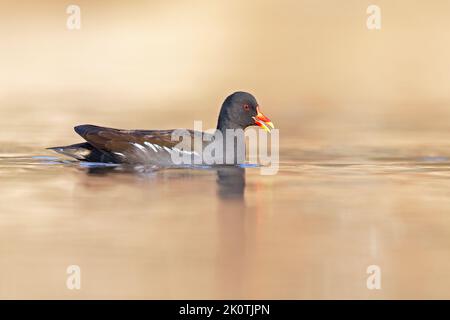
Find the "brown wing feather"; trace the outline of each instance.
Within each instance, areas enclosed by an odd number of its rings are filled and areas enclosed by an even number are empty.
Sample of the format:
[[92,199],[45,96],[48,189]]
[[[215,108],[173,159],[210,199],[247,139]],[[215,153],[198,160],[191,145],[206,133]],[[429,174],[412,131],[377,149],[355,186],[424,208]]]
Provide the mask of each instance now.
[[[167,157],[171,155],[163,148],[166,147],[172,149],[181,141],[172,140],[172,134],[174,130],[126,130],[103,127],[91,125],[81,125],[74,128],[77,133],[93,146],[99,150],[109,152],[113,154],[117,162],[137,163],[148,162],[160,162],[162,157]],[[188,129],[191,139],[191,147],[193,144],[194,131]],[[149,143],[155,147],[160,146],[162,149],[149,148]]]

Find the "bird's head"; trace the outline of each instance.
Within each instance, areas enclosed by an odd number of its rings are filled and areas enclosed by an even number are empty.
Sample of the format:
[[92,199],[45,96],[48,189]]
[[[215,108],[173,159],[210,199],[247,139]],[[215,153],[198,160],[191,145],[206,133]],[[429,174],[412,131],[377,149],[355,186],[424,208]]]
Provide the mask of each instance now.
[[226,98],[222,105],[218,121],[218,129],[244,129],[249,126],[256,125],[269,132],[275,127],[270,120],[260,110],[260,108],[254,96],[246,92],[235,92]]

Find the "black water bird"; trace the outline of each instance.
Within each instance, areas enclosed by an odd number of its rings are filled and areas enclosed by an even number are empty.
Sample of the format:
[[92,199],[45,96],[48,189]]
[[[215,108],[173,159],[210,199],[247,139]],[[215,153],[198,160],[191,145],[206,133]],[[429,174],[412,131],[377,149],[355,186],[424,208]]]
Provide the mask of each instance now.
[[[192,140],[183,139],[184,145],[172,137],[175,130],[127,130],[110,128],[86,124],[77,126],[74,129],[86,142],[65,146],[48,148],[59,153],[72,157],[81,161],[107,163],[167,165],[174,164],[171,157],[172,153],[189,153],[194,156],[203,150],[195,150],[193,140],[196,135],[202,137],[210,134],[197,131],[182,129]],[[254,96],[245,92],[235,92],[227,97],[223,103],[218,117],[217,130],[221,131],[225,137],[226,129],[244,129],[250,126],[256,125],[268,131],[274,128],[272,122],[259,111],[259,106]],[[208,143],[199,146],[203,149]],[[209,141],[215,140],[209,137]]]

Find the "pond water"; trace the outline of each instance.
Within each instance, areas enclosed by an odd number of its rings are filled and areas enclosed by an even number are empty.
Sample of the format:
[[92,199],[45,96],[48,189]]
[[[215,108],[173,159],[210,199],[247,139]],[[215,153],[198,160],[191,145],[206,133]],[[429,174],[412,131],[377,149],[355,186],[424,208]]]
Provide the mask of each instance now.
[[[418,136],[404,133],[362,144],[355,138],[339,145],[306,137],[283,137],[281,130],[280,165],[278,175],[263,176],[257,167],[239,168],[143,170],[132,172],[118,168],[93,168],[61,157],[43,148],[57,144],[35,135],[28,141],[19,133],[18,143],[7,143],[8,135],[3,135],[0,164],[0,298],[165,298],[169,299],[224,298],[246,299],[353,298],[448,298],[450,290],[450,146],[441,133]],[[81,290],[68,290],[66,268],[77,264],[81,269]],[[371,264],[381,268],[381,290],[367,290],[367,270]]]
[[[0,0],[0,298],[38,298],[87,299],[102,298],[217,299],[450,298],[450,40],[450,1],[374,0],[381,13],[381,29],[371,29],[373,1],[252,0],[207,1],[120,1]],[[194,121],[203,121],[203,129],[216,128],[218,111],[226,96],[240,89],[254,94],[262,111],[280,131],[280,167],[276,175],[261,175],[260,167],[230,168],[190,168],[161,170],[94,167],[74,162],[45,148],[79,143],[82,139],[71,129],[76,125],[87,124],[128,129],[194,128]],[[67,289],[68,267],[75,265],[81,269],[81,290]],[[369,266],[377,266],[381,276],[381,290],[368,290],[367,283]],[[73,4],[79,5],[81,29],[73,28]]]

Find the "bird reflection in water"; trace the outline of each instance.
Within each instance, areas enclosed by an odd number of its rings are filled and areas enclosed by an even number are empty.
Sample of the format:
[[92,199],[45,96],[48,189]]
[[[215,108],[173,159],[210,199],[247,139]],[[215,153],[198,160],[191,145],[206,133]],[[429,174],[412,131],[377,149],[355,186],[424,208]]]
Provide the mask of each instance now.
[[[199,196],[194,187],[203,182],[211,186],[211,182],[216,183],[216,200],[211,202],[211,211],[206,212],[202,219],[209,220],[208,216],[214,215],[213,223],[210,227],[214,229],[213,236],[215,258],[212,266],[214,271],[214,285],[219,292],[228,294],[224,296],[218,295],[217,298],[243,297],[246,289],[244,285],[247,266],[251,264],[253,258],[251,253],[254,241],[252,239],[255,235],[254,212],[247,210],[245,199],[246,177],[245,168],[232,166],[211,167],[206,170],[217,176],[211,181],[211,174],[204,176],[205,170],[196,169],[172,169],[162,170],[146,169],[132,170],[123,166],[113,167],[84,167],[86,174],[84,184],[94,187],[98,190],[99,185],[93,177],[113,176],[120,179],[115,181],[127,181],[132,184],[145,181],[152,183],[151,187],[161,186],[152,184],[158,181],[165,185],[169,183],[179,183],[175,189],[179,192],[193,192],[193,196]],[[112,187],[116,184],[106,179],[101,179],[107,186]],[[155,200],[146,199],[148,192],[143,190],[143,198],[150,202]],[[196,224],[198,220],[193,219],[191,224]],[[204,185],[205,190],[209,188]],[[187,228],[191,227],[188,223]]]
[[217,192],[219,197],[223,199],[244,199],[245,181],[245,169],[240,167],[225,167],[217,170],[217,185],[218,187]]
[[243,285],[245,281],[244,277],[249,258],[248,253],[248,230],[246,222],[249,217],[247,213],[244,194],[246,184],[244,168],[231,166],[217,169],[217,193],[219,201],[217,208],[217,235],[218,245],[217,249],[216,282],[219,292],[227,292],[230,296],[222,296],[219,298],[242,297],[245,290]]
[[[245,169],[241,167],[229,166],[224,166],[219,168],[210,168],[217,172],[217,193],[218,197],[224,200],[244,200],[245,182]],[[143,174],[156,173],[159,169],[152,167],[148,167],[106,166],[89,166],[84,168],[88,175],[99,176],[108,175],[114,173],[134,173]],[[186,172],[184,172],[178,176],[182,178],[186,177]],[[190,177],[195,176],[187,174]]]

